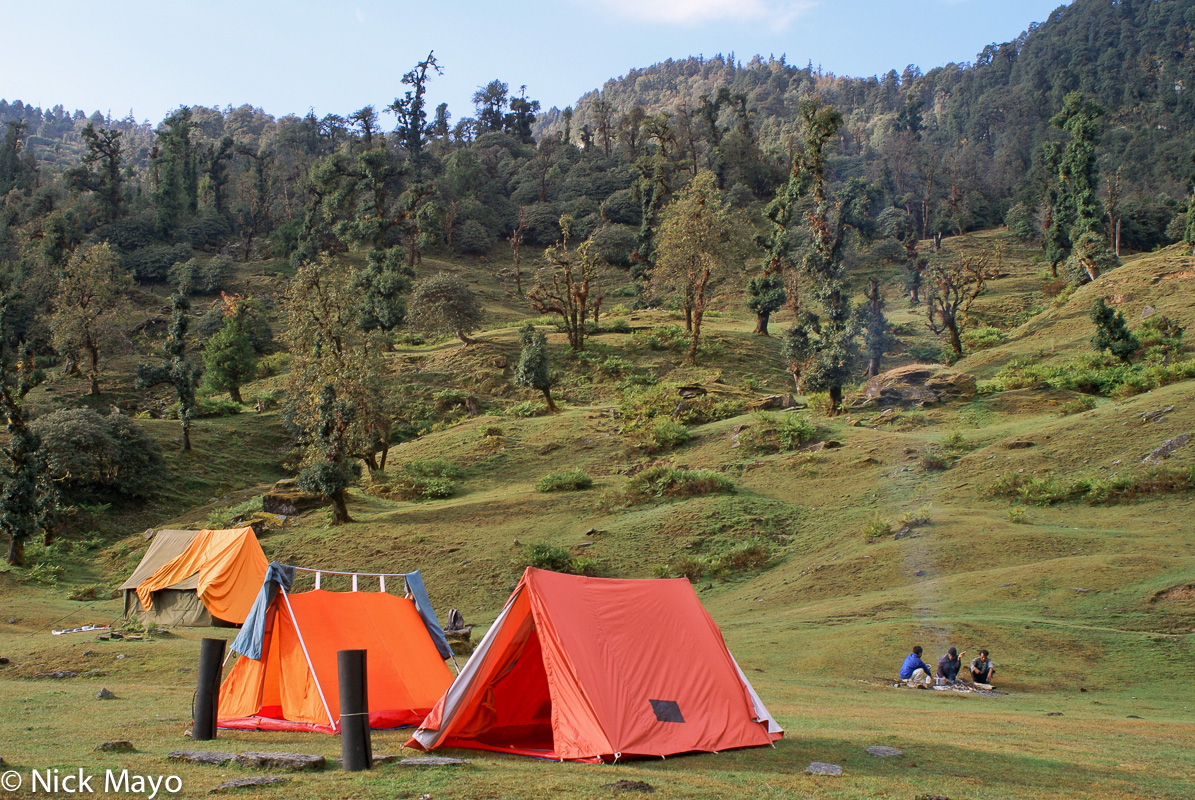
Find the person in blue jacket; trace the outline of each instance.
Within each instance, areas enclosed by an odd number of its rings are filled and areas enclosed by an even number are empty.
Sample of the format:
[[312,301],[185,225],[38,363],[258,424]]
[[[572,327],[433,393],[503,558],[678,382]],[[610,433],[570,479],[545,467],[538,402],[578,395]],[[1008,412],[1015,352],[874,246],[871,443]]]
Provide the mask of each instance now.
[[922,646],[918,645],[913,648],[913,652],[906,657],[901,667],[899,677],[903,680],[912,688],[927,688],[933,685],[932,668],[920,659],[923,651]]

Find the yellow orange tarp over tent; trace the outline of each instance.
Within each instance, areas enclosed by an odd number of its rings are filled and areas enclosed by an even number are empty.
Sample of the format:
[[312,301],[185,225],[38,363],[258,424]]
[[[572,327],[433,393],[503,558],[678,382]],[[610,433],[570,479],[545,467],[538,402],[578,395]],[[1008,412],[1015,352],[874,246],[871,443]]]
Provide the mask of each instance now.
[[141,606],[148,610],[152,607],[154,593],[195,578],[197,595],[214,618],[239,625],[245,620],[264,578],[268,562],[250,527],[238,529],[201,530],[182,553],[164,564],[137,586],[136,593]]

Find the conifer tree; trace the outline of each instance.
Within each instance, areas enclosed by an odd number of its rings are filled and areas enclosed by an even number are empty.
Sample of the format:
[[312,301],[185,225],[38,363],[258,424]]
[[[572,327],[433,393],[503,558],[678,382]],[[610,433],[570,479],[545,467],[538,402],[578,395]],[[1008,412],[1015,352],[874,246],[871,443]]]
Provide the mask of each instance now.
[[1108,351],[1126,363],[1140,347],[1139,339],[1128,328],[1123,313],[1108,306],[1103,297],[1098,297],[1094,304],[1090,316],[1097,330],[1092,340],[1092,347],[1099,352]]

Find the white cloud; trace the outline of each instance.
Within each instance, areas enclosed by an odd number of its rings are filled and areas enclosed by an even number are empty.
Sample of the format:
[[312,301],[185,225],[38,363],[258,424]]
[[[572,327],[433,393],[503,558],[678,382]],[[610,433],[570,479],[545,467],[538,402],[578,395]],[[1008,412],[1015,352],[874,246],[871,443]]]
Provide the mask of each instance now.
[[777,29],[785,28],[798,16],[818,4],[818,0],[606,0],[603,7],[620,15],[643,21],[671,24],[691,25],[722,21],[737,22],[762,21]]
[[364,23],[365,20],[364,15],[360,8],[355,8],[355,17],[359,23]]

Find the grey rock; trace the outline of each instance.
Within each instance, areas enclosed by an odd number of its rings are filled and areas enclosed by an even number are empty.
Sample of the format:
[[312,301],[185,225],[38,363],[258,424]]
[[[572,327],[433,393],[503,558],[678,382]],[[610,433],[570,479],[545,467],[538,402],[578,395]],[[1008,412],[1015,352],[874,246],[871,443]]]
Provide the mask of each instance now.
[[853,408],[896,406],[929,406],[949,400],[973,398],[978,390],[975,376],[937,365],[914,364],[890,370],[869,380],[863,391],[848,401],[848,407]]
[[[393,754],[381,755],[374,754],[372,757],[372,764],[375,766],[390,763],[397,760],[398,756]],[[338,757],[333,759],[334,763],[341,766],[343,765],[343,758]]]
[[85,657],[93,655],[97,652],[96,651],[88,649],[86,649],[82,652],[82,656]]
[[1144,457],[1143,463],[1152,464],[1158,464],[1167,458],[1177,450],[1189,444],[1191,437],[1191,433],[1186,433],[1167,441],[1152,451]]
[[169,753],[167,757],[173,761],[180,761],[192,763],[212,765],[222,765],[231,762],[234,758],[236,754],[219,752],[201,751],[175,751]]
[[893,538],[897,540],[901,539],[911,534],[911,529],[906,526],[897,531],[893,534]]
[[809,764],[805,771],[811,774],[819,775],[840,776],[844,773],[840,766],[816,761]]
[[866,752],[873,756],[881,758],[892,757],[903,755],[903,751],[899,749],[887,746],[874,745],[866,748]]
[[103,752],[133,752],[135,749],[132,743],[127,740],[114,740],[99,744],[93,749]]
[[235,755],[231,762],[237,766],[262,769],[322,770],[327,762],[323,756],[278,752],[246,752]]
[[219,785],[210,790],[209,793],[220,793],[244,788],[284,783],[292,780],[292,778],[271,776],[259,776],[253,777],[241,778],[229,781]]
[[38,673],[33,676],[36,678],[61,679],[65,679],[77,677],[78,673],[70,670],[59,670],[57,671]]
[[96,695],[96,699],[104,700],[111,699],[116,699],[116,695],[112,692],[106,688],[102,688]]
[[1151,306],[1147,306],[1143,307],[1140,313],[1140,317],[1143,319],[1150,317],[1156,313],[1155,309]]
[[469,764],[470,760],[465,760],[446,757],[414,757],[401,759],[398,763],[398,766],[416,767],[433,766],[451,766]]

